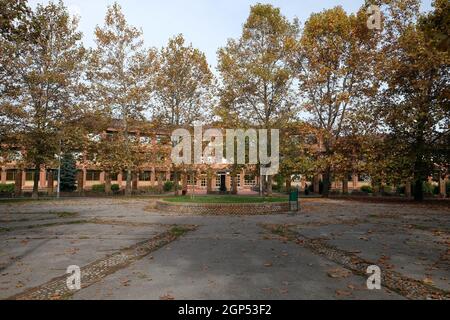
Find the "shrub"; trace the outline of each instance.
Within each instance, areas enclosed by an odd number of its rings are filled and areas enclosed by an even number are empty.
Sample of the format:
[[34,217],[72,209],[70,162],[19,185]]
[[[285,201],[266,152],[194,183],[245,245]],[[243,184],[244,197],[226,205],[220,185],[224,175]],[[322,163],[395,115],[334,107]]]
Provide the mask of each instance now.
[[363,186],[359,189],[363,192],[366,193],[373,193],[373,188],[370,186]]
[[399,185],[401,186],[397,186],[396,192],[398,193],[396,194],[402,194],[404,195],[406,191],[406,189],[405,185]]
[[77,175],[76,161],[72,153],[65,153],[62,158],[61,165],[61,191],[66,192],[72,192],[76,190],[76,173]]
[[117,184],[112,184],[111,186],[111,190],[112,192],[116,192],[120,191],[120,186]]
[[163,188],[164,192],[169,192],[173,190],[174,190],[174,182],[170,181],[166,181],[164,184]]
[[92,188],[92,192],[105,192],[105,185],[103,184],[99,184],[97,185],[93,185]]
[[0,184],[0,193],[14,193],[15,185],[16,184]]
[[435,195],[439,195],[440,191],[440,189],[439,185],[435,185],[437,186],[434,186],[433,193]]
[[434,188],[433,184],[432,184],[428,182],[424,182],[423,186],[423,190],[424,194],[433,194]]

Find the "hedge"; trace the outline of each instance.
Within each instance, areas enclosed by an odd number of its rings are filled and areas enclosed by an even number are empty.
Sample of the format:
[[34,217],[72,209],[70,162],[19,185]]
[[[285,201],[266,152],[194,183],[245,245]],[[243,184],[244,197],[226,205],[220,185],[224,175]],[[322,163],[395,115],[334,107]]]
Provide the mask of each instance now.
[[14,193],[15,189],[15,184],[0,184],[0,193]]

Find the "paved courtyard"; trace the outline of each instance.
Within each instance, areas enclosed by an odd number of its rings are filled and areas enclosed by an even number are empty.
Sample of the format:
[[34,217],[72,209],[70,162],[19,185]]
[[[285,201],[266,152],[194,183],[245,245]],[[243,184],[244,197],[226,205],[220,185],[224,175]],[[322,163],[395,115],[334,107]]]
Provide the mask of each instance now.
[[[450,208],[444,206],[374,203],[339,200],[310,199],[302,201],[302,211],[298,215],[246,216],[225,217],[165,214],[152,209],[150,199],[75,199],[55,201],[0,203],[0,299],[298,299],[405,299],[450,298]],[[366,284],[367,276],[362,268],[372,264],[379,265],[383,274],[381,290],[368,290]],[[82,289],[73,293],[65,288],[66,270],[69,265],[81,266]]]

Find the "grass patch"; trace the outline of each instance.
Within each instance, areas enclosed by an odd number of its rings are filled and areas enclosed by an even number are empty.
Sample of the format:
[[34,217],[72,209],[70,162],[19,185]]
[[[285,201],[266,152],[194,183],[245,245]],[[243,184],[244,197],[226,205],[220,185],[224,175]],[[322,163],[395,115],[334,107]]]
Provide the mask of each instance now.
[[178,197],[164,198],[164,201],[175,203],[206,203],[204,204],[213,203],[266,203],[287,202],[289,198],[285,197],[269,197],[247,196],[240,196],[224,195],[222,196],[197,196],[193,198],[190,196],[182,196]]
[[191,229],[180,226],[174,226],[168,231],[174,236],[179,237],[185,234],[189,231],[191,231]]
[[52,213],[52,212],[50,213],[55,214],[60,218],[69,218],[74,217],[78,215],[78,213],[74,212],[56,212]]

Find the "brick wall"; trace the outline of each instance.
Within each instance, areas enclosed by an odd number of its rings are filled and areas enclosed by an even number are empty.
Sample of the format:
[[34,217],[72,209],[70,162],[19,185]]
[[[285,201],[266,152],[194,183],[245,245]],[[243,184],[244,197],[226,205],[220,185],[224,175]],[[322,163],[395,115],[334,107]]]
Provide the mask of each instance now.
[[251,215],[272,214],[289,212],[289,202],[277,203],[262,203],[240,204],[205,204],[185,203],[181,204],[177,203],[172,203],[164,201],[157,201],[156,208],[158,210],[175,213],[184,214],[213,215]]

